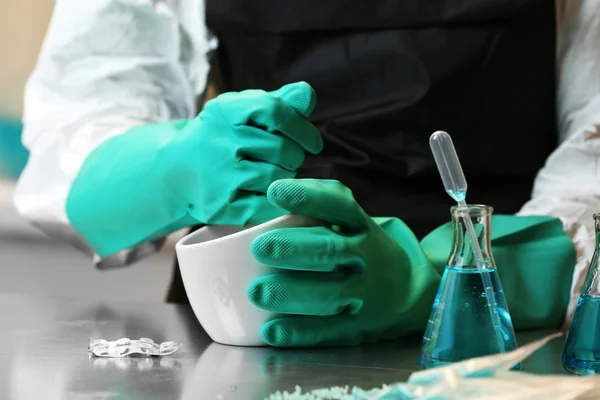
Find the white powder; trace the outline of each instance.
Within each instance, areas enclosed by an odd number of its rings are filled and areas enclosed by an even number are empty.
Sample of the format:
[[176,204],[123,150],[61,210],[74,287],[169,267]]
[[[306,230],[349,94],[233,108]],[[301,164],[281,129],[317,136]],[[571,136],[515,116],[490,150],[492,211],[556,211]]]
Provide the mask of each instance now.
[[286,391],[279,391],[272,394],[264,400],[375,400],[379,399],[383,396],[390,393],[390,387],[385,385],[381,388],[377,388],[367,391],[357,387],[353,387],[351,391],[348,386],[342,387],[332,387],[328,389],[319,389],[311,391],[312,392],[303,393],[300,387],[296,386],[294,392],[290,393]]

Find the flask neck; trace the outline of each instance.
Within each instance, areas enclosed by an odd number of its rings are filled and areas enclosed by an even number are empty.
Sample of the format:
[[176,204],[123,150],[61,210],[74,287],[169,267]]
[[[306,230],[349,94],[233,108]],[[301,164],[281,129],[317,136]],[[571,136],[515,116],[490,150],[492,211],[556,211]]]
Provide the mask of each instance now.
[[589,269],[582,290],[582,295],[596,296],[600,296],[600,278],[598,268],[599,268],[600,248],[600,214],[594,214],[595,238],[595,250],[591,260],[590,261]]
[[595,235],[595,248],[597,252],[599,248],[600,250],[600,213],[596,213],[598,214],[594,214],[593,219],[594,217]]
[[484,268],[490,269],[494,269],[495,265],[491,250],[491,216],[494,208],[484,205],[468,205],[465,207],[460,207],[456,206],[451,208],[452,220],[454,235],[454,245],[447,265],[454,268],[477,269],[477,264],[467,227],[468,221],[471,221],[473,227],[476,235],[476,239],[482,254]]

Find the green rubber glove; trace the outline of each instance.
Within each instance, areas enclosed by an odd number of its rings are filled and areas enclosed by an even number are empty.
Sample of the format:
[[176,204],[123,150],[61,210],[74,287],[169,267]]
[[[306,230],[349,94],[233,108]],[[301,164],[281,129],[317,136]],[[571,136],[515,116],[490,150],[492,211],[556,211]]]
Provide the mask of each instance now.
[[[495,215],[492,219],[491,239],[492,251],[515,329],[559,328],[563,321],[570,296],[570,289],[576,258],[575,250],[571,239],[567,236],[559,219],[547,216],[529,216]],[[453,245],[453,234],[451,222],[438,228],[425,237],[421,242],[423,249],[438,271],[442,273]]]
[[108,140],[93,151],[87,158],[72,185],[66,204],[67,215],[72,225],[100,256],[105,256],[188,226],[204,223],[240,225],[263,222],[284,214],[284,210],[274,207],[269,203],[265,194],[270,184],[278,179],[291,178],[304,161],[305,151],[315,154],[321,151],[323,144],[319,132],[307,119],[315,106],[315,93],[307,83],[299,82],[269,93],[257,90],[223,94],[208,102],[202,112],[194,119],[141,126]]
[[411,332],[423,332],[440,277],[426,257],[412,231],[400,220],[392,218],[376,220],[369,217],[355,201],[350,190],[337,181],[288,179],[274,182],[268,190],[269,201],[294,214],[309,216],[328,222],[329,226],[280,229],[263,234],[253,241],[252,250],[254,257],[263,263],[286,271],[258,278],[249,285],[247,293],[251,302],[259,308],[289,316],[270,321],[263,326],[261,334],[266,343],[276,346],[300,346],[351,345],[395,338]]
[[[399,337],[407,333],[423,331],[444,269],[453,246],[453,235],[451,222],[439,227],[418,243],[409,228],[397,218],[368,218],[354,200],[349,190],[336,181],[286,180],[273,183],[268,192],[269,199],[276,205],[296,214],[308,215],[330,223],[332,227],[282,229],[263,234],[254,241],[252,248],[254,256],[263,263],[282,269],[282,273],[257,279],[247,288],[250,302],[263,309],[289,315],[266,323],[260,331],[266,343],[277,346],[349,345]],[[496,215],[492,223],[492,248],[515,329],[558,328],[565,316],[575,259],[574,247],[558,219],[544,216],[528,217]]]

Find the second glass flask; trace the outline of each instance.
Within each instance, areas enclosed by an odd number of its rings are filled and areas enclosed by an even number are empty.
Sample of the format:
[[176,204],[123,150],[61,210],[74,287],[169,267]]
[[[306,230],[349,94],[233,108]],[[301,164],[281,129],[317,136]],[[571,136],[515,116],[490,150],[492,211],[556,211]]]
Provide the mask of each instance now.
[[[469,205],[465,207],[451,207],[454,244],[437,293],[423,339],[419,360],[419,367],[426,368],[441,366],[475,357],[511,351],[517,347],[513,326],[491,250],[491,223],[492,207],[483,205]],[[483,272],[477,268],[465,223],[465,218],[470,218],[474,226],[478,241],[483,254],[484,264]],[[496,298],[492,308],[499,326],[495,325],[491,316],[481,274],[487,274]]]
[[600,374],[600,258],[600,214],[596,213],[594,217],[595,234],[595,249],[582,290],[568,335],[562,357],[562,362],[565,369],[573,373],[581,375],[595,375]]

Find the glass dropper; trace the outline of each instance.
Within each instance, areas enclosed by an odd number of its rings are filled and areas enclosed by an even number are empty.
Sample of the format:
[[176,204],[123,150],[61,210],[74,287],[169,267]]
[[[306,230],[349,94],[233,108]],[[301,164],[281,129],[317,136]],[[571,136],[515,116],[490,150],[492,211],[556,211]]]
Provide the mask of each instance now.
[[457,203],[465,224],[468,236],[477,268],[481,276],[492,323],[493,324],[500,353],[505,351],[504,341],[502,335],[500,319],[497,308],[497,302],[489,273],[485,273],[485,267],[484,259],[471,218],[468,214],[466,201],[467,183],[463,171],[450,135],[443,131],[437,131],[431,135],[429,142],[436,163],[446,191]]

